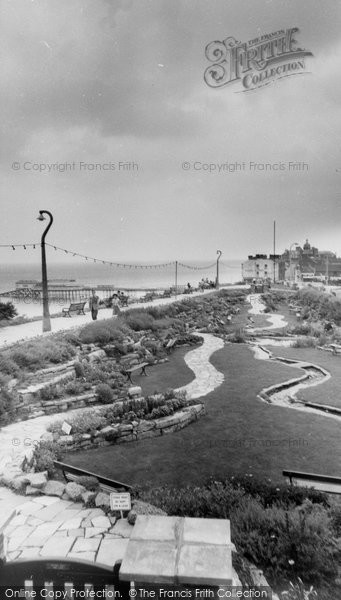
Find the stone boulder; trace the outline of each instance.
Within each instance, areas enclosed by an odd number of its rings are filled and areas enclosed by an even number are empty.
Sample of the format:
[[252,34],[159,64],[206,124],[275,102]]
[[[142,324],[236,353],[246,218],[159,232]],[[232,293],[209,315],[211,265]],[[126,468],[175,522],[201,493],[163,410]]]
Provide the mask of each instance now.
[[41,489],[46,485],[47,481],[47,471],[43,471],[45,472],[30,473],[26,476],[28,480],[31,487],[34,488]]
[[96,495],[95,502],[96,507],[106,507],[104,506],[110,507],[110,495],[104,492],[100,492]]
[[161,509],[153,505],[139,500],[135,500],[132,504],[132,508],[128,514],[127,518],[128,524],[134,525],[137,517],[137,515],[152,515],[167,516],[167,513]]
[[104,350],[100,349],[93,351],[92,352],[88,354],[88,360],[91,364],[92,363],[102,360],[106,358],[106,353]]
[[42,490],[45,495],[62,497],[64,493],[65,489],[65,484],[59,481],[55,480],[49,480],[46,484],[42,489]]
[[131,397],[138,396],[138,397],[142,395],[142,388],[139,386],[133,386],[128,389],[128,395]]
[[74,501],[78,501],[82,500],[82,494],[86,491],[85,487],[75,482],[69,482],[65,487],[65,491],[69,498]]

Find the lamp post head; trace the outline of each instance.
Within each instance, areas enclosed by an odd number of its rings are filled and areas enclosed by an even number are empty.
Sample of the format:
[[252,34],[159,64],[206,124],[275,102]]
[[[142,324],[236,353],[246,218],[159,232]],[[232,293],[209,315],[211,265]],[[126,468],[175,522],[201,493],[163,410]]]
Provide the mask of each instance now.
[[37,220],[42,221],[46,220],[47,219],[43,216],[42,211],[39,211],[39,217],[38,215]]

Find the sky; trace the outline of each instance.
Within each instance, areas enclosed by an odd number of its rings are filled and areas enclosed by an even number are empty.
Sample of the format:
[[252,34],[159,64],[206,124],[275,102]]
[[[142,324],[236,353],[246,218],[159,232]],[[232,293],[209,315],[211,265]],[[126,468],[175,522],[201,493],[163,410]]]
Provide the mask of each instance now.
[[[248,254],[273,252],[273,224],[276,220],[276,251],[281,252],[297,241],[301,246],[306,238],[319,249],[329,249],[341,255],[340,217],[341,165],[340,149],[341,83],[339,68],[341,57],[341,4],[332,0],[53,0],[0,0],[2,17],[0,43],[3,56],[1,106],[2,142],[0,160],[1,207],[0,244],[39,242],[44,225],[36,219],[39,210],[50,210],[55,220],[46,240],[55,245],[104,260],[158,263],[164,260],[215,260],[218,248],[226,259],[246,259]],[[204,51],[208,43],[232,37],[243,42],[284,29],[299,27],[296,40],[314,55],[306,58],[304,75],[276,79],[269,85],[244,93],[241,82],[214,88],[206,85],[203,75],[209,64]],[[0,248],[0,262],[38,260],[33,252]],[[250,162],[286,165],[283,171],[251,170]],[[244,171],[218,170],[217,165],[245,163]],[[306,163],[309,167],[302,171],[289,171],[288,162]],[[208,171],[203,165],[213,163],[215,171]],[[109,168],[94,169],[95,163]],[[60,254],[50,260],[62,260]]]

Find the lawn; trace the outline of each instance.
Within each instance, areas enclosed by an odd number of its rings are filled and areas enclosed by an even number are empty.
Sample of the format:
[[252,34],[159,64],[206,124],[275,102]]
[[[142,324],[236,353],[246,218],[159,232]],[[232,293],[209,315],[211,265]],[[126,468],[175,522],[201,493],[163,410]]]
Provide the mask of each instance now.
[[[288,366],[268,361],[255,360],[251,351],[246,345],[228,345],[213,355],[212,360],[217,369],[224,372],[225,380],[222,385],[204,398],[208,414],[197,422],[178,432],[141,442],[108,447],[64,456],[64,461],[131,484],[168,484],[179,486],[202,483],[209,477],[221,477],[245,473],[272,478],[276,481],[282,481],[282,469],[301,470],[338,476],[341,453],[341,442],[338,423],[329,418],[266,404],[257,399],[257,394],[262,388],[296,376],[299,371]],[[176,369],[173,369],[168,381],[175,387],[184,383],[177,379]],[[152,368],[156,374],[159,370],[160,378],[159,390],[165,368],[172,367],[170,363]]]
[[312,348],[291,348],[273,347],[267,346],[274,356],[278,356],[295,359],[303,361],[311,362],[324,368],[331,374],[331,378],[324,383],[299,392],[298,397],[299,399],[318,403],[322,404],[335,406],[341,409],[341,397],[340,393],[341,387],[341,355],[335,356],[331,353]]

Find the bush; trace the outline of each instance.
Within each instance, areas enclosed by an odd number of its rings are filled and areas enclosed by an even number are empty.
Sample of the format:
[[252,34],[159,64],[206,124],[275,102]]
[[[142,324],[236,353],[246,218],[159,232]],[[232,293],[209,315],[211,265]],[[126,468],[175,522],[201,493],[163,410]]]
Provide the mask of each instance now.
[[207,487],[202,487],[188,486],[180,489],[167,486],[157,487],[150,490],[136,489],[135,494],[143,501],[153,504],[162,509],[170,516],[182,516],[204,518],[229,518],[231,513],[231,509],[239,504],[244,495],[243,489],[236,489],[232,485],[219,482],[213,482]]
[[15,403],[13,395],[9,392],[3,384],[2,385],[0,379],[0,425],[6,425],[14,421],[15,413]]
[[340,552],[332,536],[331,521],[326,509],[319,505],[307,501],[300,507],[296,507],[288,511],[278,507],[270,507],[265,509],[257,499],[245,497],[233,512],[231,520],[232,530],[232,537],[238,549],[250,560],[265,571],[265,576],[278,583],[294,576],[313,583],[329,582],[337,573],[337,561],[340,556]]
[[102,345],[112,342],[122,342],[125,335],[129,334],[129,330],[122,321],[120,317],[117,319],[108,319],[94,322],[87,325],[80,331],[79,336],[80,342],[83,344],[90,344],[90,343]]
[[77,361],[74,366],[76,378],[83,378],[85,375],[85,373],[83,365],[82,366],[81,362]]
[[7,303],[0,302],[0,320],[10,320],[12,319],[18,314],[16,309],[13,303],[11,302],[5,302]]
[[[71,434],[77,434],[90,433],[95,430],[99,429],[105,426],[107,423],[105,418],[94,410],[89,410],[82,412],[68,418],[68,423],[72,426]],[[53,421],[48,427],[48,431],[55,432],[61,434],[62,429],[63,421]]]
[[312,337],[308,336],[304,337],[300,336],[294,341],[293,346],[295,348],[300,348],[315,347],[317,343],[316,339]]
[[61,451],[59,446],[57,443],[45,441],[41,441],[38,445],[35,446],[33,453],[33,459],[36,472],[44,471],[48,471],[49,476],[53,475],[55,470],[53,462],[55,460],[60,460],[61,456]]
[[3,372],[8,372],[8,368],[12,370],[11,375],[19,366],[21,369],[34,370],[40,369],[50,364],[62,363],[71,359],[75,354],[75,347],[68,342],[60,334],[41,339],[33,340],[28,342],[24,342],[9,349],[2,351],[0,355],[0,362],[4,363],[5,371]]
[[102,383],[98,385],[97,384],[96,391],[97,397],[99,401],[105,404],[108,403],[108,404],[113,402],[113,391],[111,387],[107,384],[106,383]]
[[311,585],[309,590],[306,589],[301,579],[298,577],[298,582],[294,584],[290,581],[290,586],[288,591],[282,592],[281,596],[281,600],[318,600],[318,596],[317,592],[313,588]]

